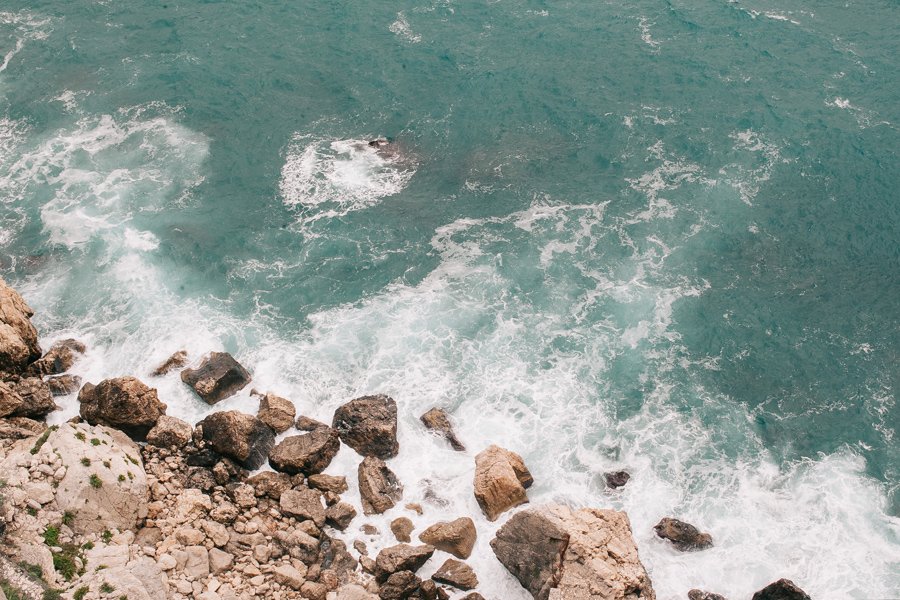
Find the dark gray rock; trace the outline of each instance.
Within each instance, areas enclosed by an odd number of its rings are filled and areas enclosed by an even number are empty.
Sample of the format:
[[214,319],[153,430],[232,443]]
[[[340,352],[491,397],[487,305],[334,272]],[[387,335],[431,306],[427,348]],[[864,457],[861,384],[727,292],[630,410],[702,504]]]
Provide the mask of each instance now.
[[713,545],[711,534],[701,532],[694,526],[685,522],[673,518],[665,517],[654,528],[658,536],[661,538],[670,540],[676,548],[682,551],[693,551],[706,549]]
[[212,405],[234,394],[251,382],[251,374],[228,353],[213,352],[204,358],[197,369],[185,369],[181,374],[182,381],[188,385],[206,402]]
[[388,459],[396,456],[399,450],[397,439],[397,406],[393,399],[384,395],[375,395],[354,399],[338,408],[334,415],[332,426],[338,433],[342,441],[363,456],[372,456],[382,459]]
[[790,580],[786,579],[781,579],[768,585],[754,594],[751,600],[811,600],[810,596]]

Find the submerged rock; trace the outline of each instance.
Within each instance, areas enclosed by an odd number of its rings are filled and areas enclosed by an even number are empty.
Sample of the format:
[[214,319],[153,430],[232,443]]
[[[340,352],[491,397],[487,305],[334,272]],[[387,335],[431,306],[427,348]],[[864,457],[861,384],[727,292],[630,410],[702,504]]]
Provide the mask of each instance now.
[[497,558],[537,600],[552,598],[601,598],[605,600],[655,600],[655,595],[649,578],[639,558],[628,518],[624,513],[610,510],[592,509],[575,510],[561,505],[548,505],[517,512],[501,527],[491,545]]
[[414,529],[414,524],[408,517],[399,517],[390,522],[390,528],[396,539],[400,542],[407,543],[411,541],[411,534]]
[[452,554],[458,558],[465,559],[470,556],[477,538],[477,532],[473,520],[467,517],[463,517],[453,521],[437,523],[429,527],[419,535],[419,539],[423,542],[433,546],[438,549]]
[[270,428],[254,416],[235,411],[224,411],[211,414],[199,423],[202,428],[204,439],[210,442],[214,450],[220,454],[232,458],[247,470],[255,470],[264,463],[275,444],[274,434]]
[[268,393],[261,397],[257,417],[269,426],[277,433],[281,433],[287,430],[293,426],[296,413],[295,405],[288,400],[274,394]]
[[329,428],[320,428],[303,435],[287,437],[279,443],[269,455],[269,463],[275,470],[292,474],[302,473],[306,475],[312,475],[320,473],[327,468],[340,448],[340,442],[337,433]]
[[77,340],[73,339],[65,339],[55,343],[47,352],[44,356],[29,366],[28,370],[29,374],[39,377],[58,374],[68,371],[80,355],[83,355],[86,351],[86,346]]
[[211,405],[216,403],[236,393],[251,382],[251,374],[229,354],[220,352],[212,352],[203,359],[199,367],[195,369],[185,369],[181,374],[182,381],[188,385],[206,402]]
[[683,551],[690,551],[706,549],[713,545],[711,534],[700,532],[696,527],[680,520],[666,517],[661,520],[654,528],[659,537],[670,540],[677,549]]
[[494,521],[506,510],[528,502],[525,490],[534,482],[520,455],[493,445],[477,455],[474,483],[475,496],[484,513],[490,521]]
[[42,353],[38,340],[38,333],[29,319],[34,315],[33,311],[19,294],[0,277],[0,372],[5,372],[11,374],[21,373],[30,363],[40,358]]
[[180,369],[186,365],[188,360],[188,354],[186,350],[180,350],[174,353],[161,364],[151,372],[151,376],[162,376],[176,369]]
[[160,416],[166,413],[167,406],[158,400],[156,389],[150,388],[134,377],[122,377],[102,381],[99,385],[85,384],[78,396],[81,417],[90,424],[101,424],[122,430],[135,439],[143,440],[147,434],[156,424]]
[[48,378],[46,382],[50,391],[53,396],[63,396],[72,394],[78,392],[82,383],[82,379],[80,376],[68,375],[60,375]]
[[385,460],[396,456],[399,450],[397,439],[397,406],[393,399],[385,395],[374,395],[353,399],[335,410],[332,426],[339,434],[342,441],[363,456],[372,456]]
[[433,408],[419,418],[427,428],[439,434],[446,439],[453,449],[457,451],[465,451],[465,447],[456,436],[451,423],[447,414],[443,409],[437,408]]
[[810,596],[790,580],[786,579],[781,579],[768,585],[754,594],[751,600],[811,600]]
[[360,464],[358,468],[358,480],[363,510],[366,515],[380,514],[396,505],[402,497],[403,488],[396,476],[381,459],[373,457],[366,457]]

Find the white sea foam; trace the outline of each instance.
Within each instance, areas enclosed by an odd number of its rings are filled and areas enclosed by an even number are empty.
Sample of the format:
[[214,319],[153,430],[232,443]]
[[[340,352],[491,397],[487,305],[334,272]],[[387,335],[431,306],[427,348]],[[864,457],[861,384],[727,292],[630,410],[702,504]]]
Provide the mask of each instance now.
[[661,44],[658,40],[653,39],[651,29],[651,25],[653,25],[647,18],[643,16],[639,18],[638,26],[641,33],[641,38],[644,43],[654,49],[654,52],[658,52],[658,49]]
[[0,32],[7,28],[11,28],[15,39],[12,48],[2,55],[2,62],[0,62],[0,73],[6,71],[14,57],[21,52],[27,42],[46,39],[49,35],[51,30],[51,19],[37,15],[29,11],[12,12],[6,11],[0,11]]
[[390,25],[389,30],[393,33],[410,43],[417,43],[421,41],[421,36],[413,32],[407,19],[403,11],[397,13],[397,19]]

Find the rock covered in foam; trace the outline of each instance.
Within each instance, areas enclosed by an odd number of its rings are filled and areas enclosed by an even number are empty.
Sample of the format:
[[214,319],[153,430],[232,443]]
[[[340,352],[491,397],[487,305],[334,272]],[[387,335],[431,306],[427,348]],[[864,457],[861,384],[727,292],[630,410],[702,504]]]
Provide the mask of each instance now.
[[622,512],[589,508],[576,510],[560,505],[547,505],[518,512],[501,527],[491,545],[497,558],[537,600],[580,598],[595,598],[605,600],[656,600],[652,585],[639,557],[627,516]]
[[754,594],[751,600],[811,600],[810,596],[807,594],[792,581],[787,579],[781,579],[768,585]]
[[492,445],[477,455],[474,482],[474,492],[478,503],[489,520],[494,521],[506,510],[528,502],[526,490],[533,482],[533,478],[519,455],[496,445]]
[[9,374],[20,373],[31,363],[40,358],[42,353],[38,340],[38,334],[30,319],[34,313],[18,292],[8,286],[4,280],[0,277],[0,372],[5,372]]
[[86,351],[86,346],[77,340],[73,339],[65,339],[55,343],[45,355],[28,367],[28,373],[39,377],[63,373],[69,370],[73,365],[79,356],[83,355]]
[[319,428],[303,435],[290,436],[281,441],[269,455],[269,463],[275,470],[292,474],[302,473],[308,475],[312,475],[320,473],[327,468],[340,448],[340,442],[337,434],[332,428]]
[[235,411],[224,411],[211,414],[200,422],[204,439],[210,442],[214,450],[220,454],[233,459],[246,469],[253,470],[258,468],[264,463],[275,444],[274,434],[270,428],[254,416]]
[[332,426],[339,434],[342,441],[363,456],[372,456],[385,460],[396,456],[399,450],[397,439],[397,406],[393,399],[385,395],[373,395],[354,399],[341,406],[335,411]]
[[396,505],[402,497],[403,488],[396,476],[381,459],[373,457],[366,457],[360,464],[358,468],[358,481],[362,504],[364,513],[368,515],[375,514],[381,514]]
[[426,427],[444,437],[453,449],[457,451],[465,451],[465,446],[458,439],[454,431],[448,415],[443,409],[437,408],[432,408],[419,418]]
[[661,520],[654,528],[658,536],[661,538],[670,540],[677,549],[683,551],[692,551],[706,549],[713,545],[711,534],[700,532],[695,526],[677,519],[666,517]]
[[181,374],[182,381],[188,385],[206,402],[212,405],[234,394],[251,382],[251,374],[229,354],[221,352],[212,352],[204,358],[196,369],[186,368]]
[[171,371],[182,367],[187,364],[188,354],[186,350],[179,350],[174,353],[150,373],[153,376],[163,376]]
[[134,377],[121,377],[103,381],[95,386],[89,383],[84,385],[78,396],[81,417],[90,424],[102,424],[122,430],[134,438],[143,440],[147,434],[156,424],[160,416],[165,414],[167,406],[159,401],[156,389],[149,387]]

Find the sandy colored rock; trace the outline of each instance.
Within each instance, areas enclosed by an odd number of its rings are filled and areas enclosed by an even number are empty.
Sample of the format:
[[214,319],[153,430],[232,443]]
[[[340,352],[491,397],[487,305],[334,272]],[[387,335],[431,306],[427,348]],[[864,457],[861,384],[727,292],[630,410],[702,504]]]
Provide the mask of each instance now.
[[454,431],[448,415],[443,409],[437,408],[432,408],[421,416],[420,419],[427,428],[442,436],[450,445],[455,451],[465,451],[465,446],[458,439]]
[[320,428],[305,434],[287,437],[278,444],[269,455],[269,462],[273,469],[290,474],[302,473],[309,475],[320,473],[327,468],[340,448],[340,442],[337,433],[329,428]]
[[173,417],[165,415],[161,415],[156,424],[148,433],[146,439],[148,443],[159,447],[163,447],[167,448],[174,447],[180,448],[187,444],[192,439],[193,427],[183,420]]
[[299,488],[288,490],[281,494],[279,507],[282,513],[286,515],[296,517],[301,520],[308,519],[313,521],[317,527],[321,527],[325,524],[326,514],[322,499],[322,495],[318,491],[307,488]]
[[38,334],[30,320],[33,315],[33,311],[19,294],[0,277],[0,372],[15,373],[20,373],[32,362],[40,358],[42,353],[38,341]]
[[665,517],[653,528],[659,537],[670,540],[676,548],[682,551],[689,551],[702,550],[713,546],[712,537],[707,533],[703,533],[691,524],[672,518]]
[[792,581],[787,579],[781,579],[768,585],[764,588],[754,593],[752,600],[811,600],[810,596],[808,595]]
[[53,397],[70,395],[79,391],[83,379],[79,376],[67,374],[50,377],[46,381],[47,385]]
[[474,571],[465,563],[451,558],[446,560],[440,568],[432,575],[432,579],[437,582],[450,585],[464,591],[471,590],[478,586],[478,580]]
[[342,441],[363,456],[372,456],[385,460],[396,456],[399,450],[397,439],[397,406],[393,399],[385,395],[374,395],[354,399],[341,406],[335,411],[332,426],[338,433]]
[[433,554],[435,550],[432,546],[426,545],[414,546],[406,544],[399,544],[381,550],[375,560],[375,576],[377,581],[382,582],[386,581],[390,575],[402,571],[416,572]]
[[186,350],[179,350],[174,353],[151,372],[151,376],[162,376],[176,369],[180,369],[186,365],[188,360],[188,354]]
[[429,527],[419,535],[419,540],[436,548],[454,555],[458,558],[465,559],[470,556],[477,538],[477,532],[473,520],[467,517],[463,517],[453,521],[437,523]]
[[91,384],[85,384],[78,396],[81,417],[90,424],[102,424],[124,431],[135,439],[143,440],[156,423],[161,415],[165,414],[167,406],[159,401],[156,389],[147,386],[134,377],[122,377],[105,380],[95,386]]
[[188,368],[181,372],[181,380],[192,388],[204,401],[211,405],[231,396],[251,382],[251,374],[229,354],[220,352],[213,352],[203,358],[200,365],[195,369]]
[[494,521],[504,512],[512,508],[528,502],[526,490],[534,482],[530,473],[519,455],[505,449],[492,445],[477,455],[474,482],[475,496],[482,510],[489,520]]
[[537,600],[585,599],[590,600],[655,600],[655,595],[649,578],[639,558],[628,518],[624,513],[610,510],[590,509],[575,510],[561,505],[546,505],[516,513],[501,527],[491,545],[497,558]]
[[369,592],[364,587],[351,583],[342,586],[333,592],[333,598],[331,594],[328,596],[328,600],[378,600],[378,596]]
[[309,476],[307,480],[309,486],[324,492],[331,492],[337,494],[342,494],[348,490],[346,478],[342,476],[336,476],[324,474],[315,474]]
[[233,459],[246,469],[255,470],[263,464],[274,446],[274,434],[271,429],[255,417],[236,411],[224,411],[211,414],[199,423],[202,428],[204,438],[211,443],[214,450],[220,454]]
[[295,590],[300,590],[305,580],[302,574],[294,567],[288,564],[284,564],[276,567],[273,571],[274,578],[279,583]]
[[4,417],[13,413],[22,405],[23,401],[22,399],[11,386],[1,381],[0,382],[0,417]]
[[396,505],[402,497],[403,488],[396,476],[381,459],[373,457],[366,457],[360,464],[358,468],[358,480],[363,509],[364,513],[368,515],[382,513]]
[[411,541],[411,534],[414,529],[414,524],[408,517],[400,517],[393,520],[390,524],[390,528],[397,541],[407,543]]
[[277,433],[281,433],[287,430],[293,426],[296,414],[296,410],[294,404],[288,400],[271,393],[268,393],[261,397],[257,417],[272,428]]
[[275,500],[279,500],[282,494],[292,488],[291,478],[287,474],[274,472],[265,471],[257,474],[247,479],[247,483],[253,487],[256,496],[266,496]]
[[15,417],[42,418],[58,408],[55,403],[49,387],[46,382],[36,377],[28,377],[20,380],[16,383],[12,384],[12,388],[23,402],[10,414]]

